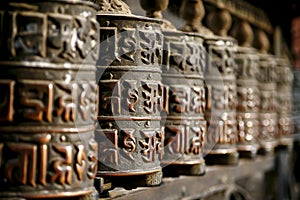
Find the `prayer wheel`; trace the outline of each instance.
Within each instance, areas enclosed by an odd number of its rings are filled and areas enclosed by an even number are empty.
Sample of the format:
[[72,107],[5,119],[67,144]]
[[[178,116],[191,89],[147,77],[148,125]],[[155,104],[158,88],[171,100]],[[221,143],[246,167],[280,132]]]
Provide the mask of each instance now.
[[94,139],[94,135],[97,106],[97,88],[95,72],[96,59],[98,52],[96,44],[98,43],[98,25],[96,19],[96,6],[92,2],[81,0],[71,1],[65,0],[55,1],[24,1],[5,1],[1,3],[0,10],[1,45],[0,62],[0,89],[1,93],[0,102],[0,195],[3,199],[15,198],[46,198],[73,197],[91,194],[94,190],[93,181],[97,171],[97,144]]

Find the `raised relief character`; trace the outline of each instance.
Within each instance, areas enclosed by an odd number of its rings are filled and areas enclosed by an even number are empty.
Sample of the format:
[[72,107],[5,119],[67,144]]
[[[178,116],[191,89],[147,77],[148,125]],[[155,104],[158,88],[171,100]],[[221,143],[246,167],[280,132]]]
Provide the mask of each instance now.
[[63,185],[68,184],[66,185],[71,185],[72,183],[73,163],[73,148],[71,145],[55,144],[57,145],[53,145],[53,149],[56,153],[58,155],[50,159],[54,160],[53,161],[51,166],[52,166],[54,174],[50,177],[50,182],[55,182],[60,184]]
[[32,12],[23,12],[16,14],[13,18],[13,33],[11,43],[12,41],[11,48],[11,52],[12,56],[16,57],[21,56],[26,56],[29,58],[36,59],[36,57],[46,57],[46,32],[47,28],[45,27],[47,23],[46,22],[46,15],[44,14]]
[[88,153],[88,167],[87,172],[88,178],[93,179],[95,178],[97,173],[98,159],[98,143],[93,139],[89,141],[90,152],[89,150]]
[[63,121],[68,122],[72,121],[73,122],[76,120],[78,107],[77,109],[78,101],[77,103],[78,96],[77,98],[78,92],[78,85],[75,83],[71,83],[67,84],[63,83],[57,83],[56,85],[59,90],[59,92],[60,96],[56,98],[56,115],[62,118]]
[[141,54],[141,63],[139,64],[147,65],[151,65],[159,63],[161,59],[161,45],[159,41],[162,41],[161,36],[161,34],[151,30],[140,30],[138,33],[140,39],[139,44]]
[[170,86],[171,93],[170,96],[170,106],[173,110],[174,111],[180,113],[186,113],[190,112],[191,93],[191,89],[188,87],[180,85],[174,85]]
[[13,121],[14,111],[13,100],[14,102],[14,93],[15,81],[11,80],[0,80],[0,94],[1,92],[0,101],[0,122],[11,122]]
[[116,41],[117,43],[117,33],[116,28],[104,27],[100,27],[100,47],[99,47],[101,50],[101,59],[98,59],[98,61],[97,65],[102,66],[110,66],[117,58],[117,49],[116,51],[117,46]]
[[137,104],[139,100],[139,94],[137,86],[137,81],[131,80],[125,80],[124,83],[125,90],[126,94],[125,94],[127,98],[126,99],[126,103],[129,110],[129,112],[136,112],[136,108],[135,107]]
[[134,64],[136,59],[135,57],[137,49],[136,31],[133,29],[123,29],[119,35],[118,46],[118,51],[119,57],[125,61],[126,61],[127,64]]
[[149,130],[144,130],[142,131],[141,131],[143,139],[139,142],[141,147],[142,147],[142,151],[143,159],[145,162],[154,162],[156,158],[156,150],[157,150],[156,146],[157,144],[157,140],[156,136],[155,131]]
[[118,147],[119,149],[118,140],[118,130],[114,129],[103,129],[105,130],[101,130],[100,135],[101,141],[105,141],[100,144],[100,159],[101,163],[110,165],[118,165]]
[[40,81],[22,80],[19,85],[18,90],[19,107],[17,109],[18,115],[22,115],[23,119],[37,121],[43,121],[52,122],[53,100],[53,83],[46,81]]
[[123,137],[123,145],[124,147],[122,152],[125,157],[129,159],[134,160],[133,155],[132,155],[136,150],[136,140],[134,136],[135,129],[124,129],[122,131],[121,129],[121,134]]
[[158,87],[158,83],[154,82],[143,81],[141,82],[142,86],[142,94],[144,101],[144,109],[147,113],[152,114],[156,113],[158,110],[158,103],[161,97],[159,96]]
[[55,61],[63,61],[67,60],[71,62],[75,60],[76,59],[75,48],[77,39],[76,30],[73,24],[73,17],[67,15],[59,14],[49,14],[48,17],[48,30],[47,45],[48,49],[47,53],[49,57],[56,59]]
[[181,43],[171,42],[168,45],[168,57],[167,70],[174,69],[176,69],[184,71],[186,67],[185,64],[185,58],[184,60],[185,52],[185,48],[184,44]]
[[95,120],[97,116],[97,103],[98,95],[97,97],[98,92],[98,88],[96,85],[89,83],[82,83],[81,85],[80,83],[81,92],[79,98],[79,107],[81,115],[83,120],[87,121],[88,119]]
[[120,84],[118,80],[102,80],[101,79],[99,88],[100,94],[99,93],[100,98],[99,105],[100,109],[99,110],[100,114],[105,115],[109,115],[114,114],[112,115],[117,115],[121,114],[121,93]]
[[37,155],[37,147],[38,146],[29,144],[21,143],[7,143],[7,146],[11,154],[16,156],[16,158],[10,159],[6,162],[5,167],[5,178],[11,183],[18,183],[18,184],[36,186],[36,180],[35,182],[36,177]]

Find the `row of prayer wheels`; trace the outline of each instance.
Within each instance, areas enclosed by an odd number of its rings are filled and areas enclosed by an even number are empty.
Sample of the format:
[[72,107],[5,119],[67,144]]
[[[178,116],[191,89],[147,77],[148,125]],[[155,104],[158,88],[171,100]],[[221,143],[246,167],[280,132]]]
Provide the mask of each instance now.
[[159,1],[139,0],[146,13],[146,17],[133,15],[125,3],[118,0],[100,0],[96,1],[80,0],[46,0],[40,1],[18,0],[4,0],[0,6],[0,92],[0,199],[66,198],[70,197],[96,199],[94,184],[100,192],[120,186],[129,189],[142,186],[159,186],[163,176],[204,175],[207,164],[237,165],[240,157],[255,158],[258,153],[266,154],[274,152],[276,146],[291,148],[293,127],[291,115],[292,75],[289,60],[268,53],[269,41],[263,30],[259,30],[254,47],[252,47],[253,32],[249,22],[242,20],[233,27],[233,37],[226,34],[231,27],[230,12],[221,9],[209,15],[209,28],[204,27],[201,22],[205,14],[205,9],[201,0],[182,0],[181,14],[187,23],[178,30],[168,21],[162,18],[162,11],[168,7],[168,0]]

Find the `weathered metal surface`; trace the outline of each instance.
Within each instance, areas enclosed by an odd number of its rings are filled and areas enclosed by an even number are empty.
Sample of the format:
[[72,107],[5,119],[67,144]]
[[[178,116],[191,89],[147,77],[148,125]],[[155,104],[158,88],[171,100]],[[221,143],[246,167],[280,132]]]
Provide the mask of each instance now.
[[293,76],[292,72],[291,65],[287,59],[282,58],[278,58],[276,61],[277,65],[275,70],[277,75],[277,101],[278,107],[277,105],[278,121],[278,129],[279,145],[289,147],[287,148],[292,149],[293,144],[293,140],[292,136],[294,129],[292,114],[293,101],[292,92]]
[[96,44],[98,43],[98,27],[95,16],[96,12],[95,5],[88,1],[27,1],[4,1],[0,7],[1,50],[0,57],[0,89],[1,93],[0,114],[0,194],[1,198],[42,198],[85,195],[94,191],[93,180],[96,174],[97,161],[97,144],[94,139],[94,135],[97,103],[97,86],[95,82],[95,67],[97,52]]
[[260,130],[259,122],[260,100],[260,92],[258,88],[258,83],[256,78],[258,71],[258,64],[259,58],[255,49],[247,47],[239,47],[235,58],[237,66],[236,74],[237,76],[237,96],[238,100],[237,111],[237,121],[238,137],[237,144],[240,157],[246,157],[255,158],[258,148],[257,138]]
[[244,20],[240,21],[236,20],[234,24],[235,24],[231,32],[231,33],[237,40],[239,45],[238,50],[235,56],[236,66],[235,70],[237,81],[237,96],[238,100],[237,113],[237,120],[238,138],[237,143],[240,156],[241,157],[255,158],[258,148],[258,143],[257,138],[260,130],[259,121],[260,99],[260,92],[258,88],[258,82],[256,78],[258,71],[258,64],[259,60],[258,51],[251,47],[251,43],[253,39],[253,32],[251,27],[249,23]]
[[207,86],[207,103],[206,118],[208,122],[207,144],[206,153],[208,153],[205,158],[206,162],[210,164],[237,164],[238,160],[238,155],[236,143],[237,141],[237,130],[236,115],[237,99],[236,78],[234,72],[235,63],[234,56],[236,52],[236,41],[233,39],[215,36],[215,37],[206,38],[204,44],[207,50],[209,56],[207,58],[207,68],[205,74],[205,79]]
[[296,134],[300,133],[300,89],[299,91],[300,85],[300,71],[298,70],[293,70],[293,91],[292,95],[293,99],[293,110],[292,108],[293,121],[294,133]]
[[[207,154],[205,157],[206,163],[211,164],[237,164],[238,160],[238,155],[236,143],[237,141],[237,125],[236,118],[237,96],[236,79],[234,71],[236,65],[235,62],[235,56],[237,49],[237,41],[233,38],[228,36],[227,33],[231,26],[232,21],[230,13],[227,11],[222,9],[216,12],[209,13],[207,17],[207,23],[209,28],[217,35],[209,34],[205,34],[204,45],[207,52],[205,76],[205,80],[207,87],[207,102],[206,119],[208,123],[207,140],[207,144],[205,150]],[[203,32],[201,29],[197,32]]]
[[259,68],[258,79],[259,83],[258,87],[260,91],[260,97],[261,101],[260,108],[260,132],[258,136],[260,147],[260,152],[264,154],[273,152],[278,143],[277,139],[278,135],[278,131],[277,98],[276,73],[275,71],[276,67],[276,63],[273,56],[269,54],[259,54],[260,59],[259,62]]
[[109,14],[103,13],[101,9],[97,14],[97,19],[100,25],[100,50],[99,59],[97,65],[97,76],[100,94],[99,95],[99,114],[98,118],[99,126],[96,131],[96,139],[99,144],[100,151],[98,171],[97,176],[112,180],[114,186],[120,185],[127,188],[141,186],[155,186],[161,183],[162,174],[159,160],[162,155],[163,151],[162,145],[164,140],[164,133],[161,127],[161,117],[160,113],[168,107],[165,104],[167,96],[166,89],[161,82],[161,70],[163,38],[160,27],[162,22],[159,20],[138,16],[117,14],[118,10]]
[[[207,128],[207,124],[204,115],[206,105],[205,96],[204,74],[205,64],[205,50],[202,44],[204,39],[196,34],[192,34],[176,31],[170,31],[164,30],[164,54],[163,73],[162,75],[164,84],[169,87],[169,107],[167,115],[165,118],[165,145],[164,156],[161,164],[165,167],[164,174],[176,174],[199,175],[205,173],[205,163],[203,159],[203,146]],[[182,170],[186,167],[186,171]]]
[[[165,19],[162,27],[164,38],[164,47],[162,71],[162,79],[163,83],[168,90],[168,98],[166,104],[169,108],[162,118],[162,125],[165,131],[164,154],[161,164],[165,176],[192,175],[200,175],[205,173],[205,163],[203,159],[203,147],[206,131],[206,120],[204,119],[205,105],[204,71],[205,65],[205,50],[203,46],[203,37],[197,34],[184,32],[176,30],[174,26]],[[161,11],[167,8],[169,0],[150,2],[146,0],[141,0],[141,5],[147,12],[147,16],[158,18],[162,18]]]

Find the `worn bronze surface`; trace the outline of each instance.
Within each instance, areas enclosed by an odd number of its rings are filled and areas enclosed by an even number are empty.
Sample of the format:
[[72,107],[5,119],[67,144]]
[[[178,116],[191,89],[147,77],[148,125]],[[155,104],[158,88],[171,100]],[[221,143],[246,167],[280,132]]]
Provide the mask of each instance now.
[[[205,105],[205,92],[203,76],[205,66],[205,51],[203,45],[203,37],[197,34],[178,31],[169,21],[165,20],[162,26],[164,38],[164,46],[162,74],[162,79],[163,83],[168,90],[168,98],[166,103],[168,107],[167,112],[162,117],[162,125],[165,131],[164,154],[161,164],[165,176],[190,175],[200,175],[205,173],[205,163],[203,159],[203,146],[206,130],[206,120],[204,119]],[[161,11],[168,6],[168,0],[151,2],[145,0],[141,0],[141,5],[147,12],[147,16],[161,18]]]
[[260,92],[258,88],[258,83],[256,78],[258,71],[258,64],[259,58],[255,49],[251,48],[243,47],[239,47],[235,58],[237,66],[236,74],[237,76],[237,95],[238,99],[237,112],[237,118],[238,140],[237,139],[238,150],[240,154],[240,157],[246,157],[255,158],[258,148],[257,138],[260,130],[259,121],[260,96]]
[[293,104],[292,92],[293,76],[292,72],[291,65],[287,59],[282,58],[279,58],[275,59],[277,64],[276,69],[276,74],[278,75],[277,80],[277,101],[278,107],[277,105],[278,121],[278,130],[279,144],[280,146],[284,146],[290,149],[292,149],[293,145],[293,140],[292,136],[294,129],[292,115],[292,102]]
[[127,188],[141,186],[155,186],[161,183],[162,174],[159,160],[163,153],[162,145],[164,138],[163,130],[161,127],[161,118],[160,113],[167,108],[165,101],[167,93],[165,88],[161,82],[161,72],[163,37],[160,29],[161,21],[154,19],[127,14],[127,15],[118,14],[118,11],[108,14],[100,9],[97,16],[100,27],[100,50],[99,59],[97,65],[97,76],[100,94],[99,95],[99,114],[98,118],[99,126],[96,132],[96,139],[99,144],[100,151],[98,171],[97,176],[112,180],[114,186],[121,186]]
[[238,137],[237,144],[240,157],[255,158],[258,148],[257,138],[260,130],[259,121],[260,97],[260,92],[258,88],[258,82],[256,78],[258,71],[258,66],[259,58],[258,53],[255,49],[251,47],[251,43],[253,39],[253,32],[251,27],[249,23],[244,20],[240,20],[236,19],[235,24],[231,32],[231,33],[237,40],[239,45],[238,50],[235,56],[236,66],[236,70],[235,70],[237,81],[237,96],[238,100],[237,111],[237,121]]
[[[207,21],[208,26],[216,35],[201,26],[200,27],[197,32],[205,34],[204,45],[207,51],[206,62],[205,78],[207,97],[207,107],[205,115],[208,123],[207,138],[205,150],[206,155],[205,160],[207,164],[238,164],[238,154],[236,145],[237,137],[236,109],[237,103],[237,98],[236,79],[234,71],[235,65],[235,57],[237,42],[234,38],[227,36],[227,32],[231,26],[232,20],[230,14],[225,10],[216,10],[208,14]],[[196,13],[198,9],[193,7],[202,7],[202,2],[199,0],[197,1],[188,1],[187,6],[191,4]],[[187,9],[191,9],[188,6]],[[190,20],[187,17],[186,20]]]
[[207,58],[207,68],[205,74],[205,79],[207,86],[207,109],[205,114],[208,122],[207,144],[206,153],[208,153],[205,157],[206,163],[211,164],[237,164],[238,160],[238,155],[236,143],[237,139],[237,130],[236,115],[237,99],[236,78],[234,72],[235,61],[234,56],[236,52],[236,41],[227,37],[219,37],[215,36],[206,39],[204,43],[209,55]]
[[260,132],[258,136],[260,146],[260,150],[259,152],[264,154],[268,153],[272,153],[277,145],[278,141],[276,140],[278,132],[277,98],[276,75],[275,71],[276,67],[276,63],[273,56],[266,54],[259,54],[260,57],[258,79],[259,83],[258,87],[260,91],[261,98],[260,111]]
[[97,103],[97,86],[95,82],[95,65],[97,53],[96,44],[98,40],[98,27],[95,17],[95,5],[89,1],[76,1],[13,1],[2,3],[0,7],[1,48],[0,59],[0,89],[1,93],[0,108],[0,196],[4,198],[15,197],[34,198],[72,196],[77,196],[93,192],[93,179],[96,175],[97,161],[97,144],[94,139],[94,134]]
[[296,134],[300,133],[300,89],[299,91],[300,85],[300,71],[296,69],[295,69],[291,72],[293,72],[293,91],[292,95],[293,99],[292,111],[293,117],[293,129],[295,134]]
[[260,91],[260,115],[259,119],[260,123],[260,132],[258,136],[259,148],[259,153],[264,154],[273,153],[274,150],[278,143],[277,139],[278,135],[278,130],[277,97],[277,86],[276,82],[277,78],[276,71],[276,63],[275,56],[268,53],[269,51],[270,44],[268,36],[263,30],[259,29],[256,32],[253,43],[253,45],[259,52],[259,63],[257,79],[258,81],[258,87]]
[[[169,87],[169,105],[168,114],[165,118],[165,149],[162,164],[167,168],[163,171],[167,174],[181,174],[176,172],[176,167],[182,174],[195,175],[199,175],[204,173],[205,165],[203,158],[203,147],[207,126],[204,114],[206,105],[205,98],[205,94],[204,79],[203,75],[205,66],[205,50],[202,44],[204,39],[196,34],[191,34],[175,31],[170,31],[164,30],[164,48],[163,79],[163,83]],[[187,168],[186,172],[178,169]],[[194,170],[190,170],[193,166]]]

